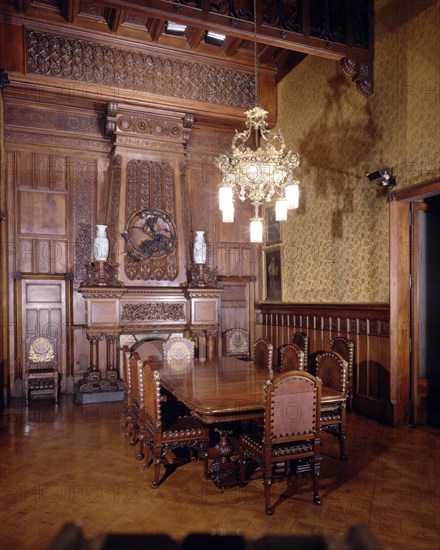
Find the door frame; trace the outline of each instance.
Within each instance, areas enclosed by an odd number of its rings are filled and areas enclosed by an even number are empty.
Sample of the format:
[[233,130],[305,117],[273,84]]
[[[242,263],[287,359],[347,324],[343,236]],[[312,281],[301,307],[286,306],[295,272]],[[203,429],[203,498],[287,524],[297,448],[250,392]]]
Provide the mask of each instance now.
[[[417,423],[418,419],[417,405],[418,399],[419,362],[418,357],[419,350],[418,339],[419,335],[418,326],[418,260],[419,214],[424,209],[422,201],[426,199],[440,194],[440,177],[395,192],[391,195],[391,200],[401,204],[395,209],[395,217],[394,221],[401,230],[393,231],[390,226],[390,309],[395,311],[401,319],[407,319],[409,326],[409,347],[410,353],[405,356],[399,355],[399,350],[407,350],[406,331],[400,330],[401,324],[394,324],[396,333],[395,346],[391,347],[391,365],[395,359],[396,372],[408,373],[409,390],[408,397],[410,405],[407,418],[405,423]],[[399,280],[398,264],[407,266],[409,271],[408,284]],[[397,251],[393,267],[392,256],[392,250]],[[399,286],[399,292],[393,295],[392,289]],[[409,247],[400,245],[408,241]],[[408,203],[408,207],[404,208],[402,203]],[[405,254],[409,254],[409,263]],[[393,347],[396,351],[393,358]]]

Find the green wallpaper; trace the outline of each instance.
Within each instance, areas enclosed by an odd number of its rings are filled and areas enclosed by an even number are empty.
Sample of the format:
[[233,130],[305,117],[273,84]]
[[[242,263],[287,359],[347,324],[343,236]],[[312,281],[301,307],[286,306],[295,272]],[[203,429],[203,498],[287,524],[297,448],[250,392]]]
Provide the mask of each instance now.
[[341,302],[346,303],[389,302],[389,228],[388,205],[386,198],[377,194],[377,187],[364,176],[366,172],[387,166],[393,167],[399,187],[415,183],[440,175],[440,105],[439,101],[440,25],[440,2],[421,2],[417,10],[407,2],[379,2],[376,7],[375,94],[371,99],[360,96],[350,79],[343,74],[335,61],[309,56],[294,69],[278,86],[278,120],[289,147],[299,152],[302,158],[300,209],[289,214],[288,221],[283,223],[283,301],[317,303]]

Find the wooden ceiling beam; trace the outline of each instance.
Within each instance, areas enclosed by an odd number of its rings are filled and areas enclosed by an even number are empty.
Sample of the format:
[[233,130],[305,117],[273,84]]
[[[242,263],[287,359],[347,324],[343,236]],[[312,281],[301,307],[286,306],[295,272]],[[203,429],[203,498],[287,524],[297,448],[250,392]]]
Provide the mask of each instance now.
[[240,38],[233,37],[231,36],[227,36],[224,42],[223,47],[224,52],[226,56],[233,56],[244,41]]
[[260,45],[258,49],[258,59],[260,63],[266,63],[271,62],[277,49],[276,47],[264,44],[265,45]]
[[146,25],[148,31],[153,42],[157,42],[160,37],[165,30],[166,23],[164,20],[152,18],[148,18]]
[[289,50],[280,50],[278,55],[275,56],[275,62],[277,66],[276,81],[278,83],[295,67],[308,55],[301,52],[296,52]]
[[63,13],[65,18],[68,23],[74,23],[79,13],[80,7],[80,0],[65,0]]
[[[214,31],[245,40],[255,40],[253,21],[228,16],[210,11],[208,2],[201,2],[201,8],[196,8],[190,5],[180,4],[158,0],[149,0],[148,5],[145,5],[145,0],[95,0],[98,2],[114,8],[120,8],[145,14],[150,17],[173,21],[191,26]],[[292,50],[327,58],[339,60],[345,56],[360,62],[371,62],[372,53],[368,50],[359,48],[352,48],[344,44],[325,39],[310,36],[310,28],[306,24],[302,34],[257,22],[256,42],[284,49]]]
[[109,21],[109,26],[112,32],[118,33],[125,19],[125,10],[119,10],[115,9],[112,13],[111,17]]
[[205,32],[203,29],[192,27],[188,27],[185,32],[185,34],[188,44],[192,50],[193,49],[196,48],[200,43],[204,37]]

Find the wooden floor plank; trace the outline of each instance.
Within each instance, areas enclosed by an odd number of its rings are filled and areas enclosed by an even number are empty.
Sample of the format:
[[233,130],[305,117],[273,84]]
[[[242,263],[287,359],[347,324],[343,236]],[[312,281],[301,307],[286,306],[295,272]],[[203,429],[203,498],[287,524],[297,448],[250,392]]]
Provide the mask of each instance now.
[[0,435],[1,487],[1,550],[45,548],[64,523],[79,521],[86,538],[103,532],[122,533],[165,533],[179,540],[191,532],[238,533],[252,540],[267,534],[320,534],[344,536],[352,524],[367,524],[385,550],[438,550],[440,537],[440,429],[427,427],[390,428],[352,413],[348,414],[347,447],[348,462],[340,462],[337,439],[323,434],[320,491],[323,503],[320,508],[312,504],[311,484],[308,479],[291,480],[291,484],[273,483],[273,498],[278,502],[274,516],[268,517],[264,512],[262,480],[253,480],[244,488],[219,489],[203,478],[201,463],[186,463],[170,469],[171,473],[157,490],[151,490],[152,470],[144,470],[135,458],[135,450],[128,445],[121,428],[122,403],[76,406],[69,396],[63,396],[58,407],[48,400],[32,401],[27,410],[20,399],[2,414]]

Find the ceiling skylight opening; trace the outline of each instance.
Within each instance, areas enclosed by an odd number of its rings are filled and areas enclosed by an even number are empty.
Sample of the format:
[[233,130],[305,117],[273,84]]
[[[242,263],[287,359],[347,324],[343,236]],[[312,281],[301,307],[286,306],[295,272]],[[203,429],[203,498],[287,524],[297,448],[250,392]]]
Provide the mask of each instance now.
[[179,36],[183,36],[186,30],[186,25],[176,23],[171,21],[167,21],[165,33],[170,35]]
[[211,44],[217,46],[222,46],[224,41],[226,37],[226,35],[212,31],[207,31],[205,37],[205,41],[207,44]]

